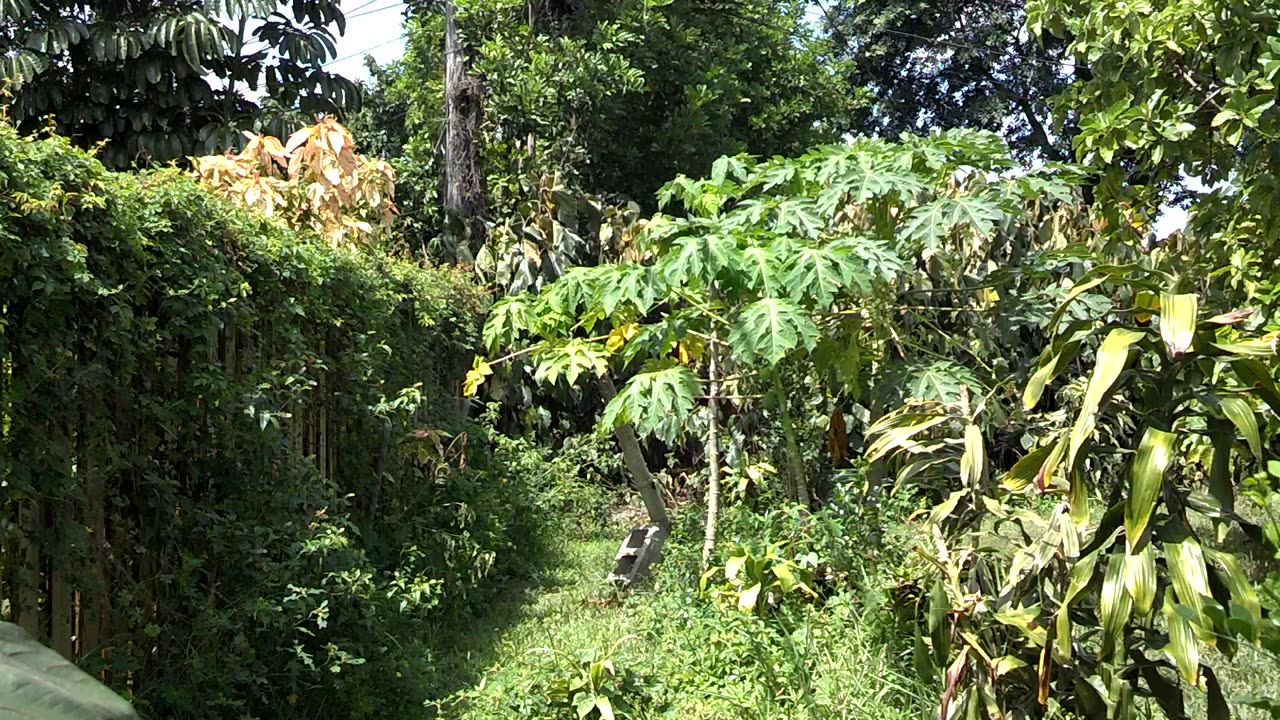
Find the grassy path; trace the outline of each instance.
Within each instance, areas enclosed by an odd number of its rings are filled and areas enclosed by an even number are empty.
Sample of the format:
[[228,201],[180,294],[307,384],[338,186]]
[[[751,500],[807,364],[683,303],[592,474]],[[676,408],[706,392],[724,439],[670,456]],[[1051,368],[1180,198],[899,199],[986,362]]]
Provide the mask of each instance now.
[[458,629],[436,659],[441,678],[439,717],[454,720],[493,720],[499,718],[575,718],[572,709],[548,707],[545,698],[551,680],[573,678],[581,666],[576,657],[585,650],[602,654],[617,643],[614,668],[633,677],[633,687],[607,690],[615,704],[633,701],[628,718],[699,720],[805,720],[834,718],[900,720],[928,717],[922,698],[885,653],[885,648],[858,617],[827,608],[810,612],[786,634],[755,620],[721,613],[695,594],[697,580],[660,573],[650,588],[620,597],[604,579],[622,530],[564,541],[554,565],[522,585],[511,587],[493,600],[467,630]]

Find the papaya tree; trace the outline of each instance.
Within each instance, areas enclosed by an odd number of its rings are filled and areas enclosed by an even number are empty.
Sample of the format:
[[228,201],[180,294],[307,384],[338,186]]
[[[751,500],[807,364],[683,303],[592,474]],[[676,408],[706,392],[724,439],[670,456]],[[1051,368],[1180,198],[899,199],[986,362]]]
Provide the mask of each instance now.
[[[917,668],[941,684],[940,717],[1038,717],[1064,710],[1089,718],[1130,718],[1145,704],[1155,704],[1168,718],[1186,718],[1183,688],[1199,688],[1207,694],[1208,718],[1228,718],[1231,712],[1214,667],[1243,643],[1276,645],[1280,625],[1262,616],[1259,599],[1239,558],[1221,543],[1229,530],[1255,540],[1262,535],[1237,508],[1237,484],[1274,458],[1270,437],[1280,423],[1274,334],[1248,330],[1252,309],[1202,307],[1206,279],[1178,261],[1178,247],[1173,246],[1125,264],[1099,264],[1079,276],[1049,326],[1052,336],[1023,392],[1023,409],[1030,412],[1045,401],[1056,378],[1079,367],[1084,372],[1061,388],[1059,408],[1047,412],[1026,455],[1004,473],[994,472],[976,416],[988,409],[978,403],[903,407],[873,427],[872,455],[895,455],[903,466],[957,472],[951,493],[924,522],[938,573],[927,599],[927,621],[916,638]],[[1065,319],[1069,308],[1090,290],[1110,297],[1111,305],[1078,321]]]
[[[699,408],[705,409],[709,466],[707,552],[713,547],[718,506],[720,401],[727,397],[743,403],[771,396],[785,439],[787,496],[804,505],[812,500],[789,400],[799,393],[841,393],[866,381],[861,369],[875,370],[893,331],[887,319],[901,290],[920,275],[951,284],[970,269],[956,258],[998,245],[1001,225],[1018,225],[1027,201],[1067,186],[1051,168],[1032,174],[1001,174],[1011,166],[1003,143],[989,134],[958,131],[893,143],[870,139],[818,148],[798,158],[760,161],[744,156],[720,158],[708,179],[676,178],[658,194],[663,207],[679,202],[683,216],[660,214],[650,219],[638,241],[641,261],[570,270],[536,296],[522,293],[496,302],[483,336],[493,360],[477,359],[466,390],[474,392],[495,367],[522,364],[541,382],[576,384],[595,375],[608,402],[600,423],[618,432],[626,456],[639,456],[628,434],[676,442],[686,434]],[[661,498],[646,482],[646,474],[635,477],[652,513]],[[611,376],[630,376],[614,395]],[[787,383],[785,371],[806,381]]]

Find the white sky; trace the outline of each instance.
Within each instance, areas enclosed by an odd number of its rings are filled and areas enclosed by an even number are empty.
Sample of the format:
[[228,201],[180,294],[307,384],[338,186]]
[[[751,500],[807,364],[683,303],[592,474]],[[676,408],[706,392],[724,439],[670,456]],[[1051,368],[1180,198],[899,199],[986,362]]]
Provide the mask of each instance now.
[[403,12],[406,4],[400,0],[341,0],[341,6],[348,17],[346,33],[337,39],[337,60],[327,65],[326,69],[354,80],[367,79],[364,63],[365,54],[372,57],[381,64],[397,59],[404,53],[403,24]]

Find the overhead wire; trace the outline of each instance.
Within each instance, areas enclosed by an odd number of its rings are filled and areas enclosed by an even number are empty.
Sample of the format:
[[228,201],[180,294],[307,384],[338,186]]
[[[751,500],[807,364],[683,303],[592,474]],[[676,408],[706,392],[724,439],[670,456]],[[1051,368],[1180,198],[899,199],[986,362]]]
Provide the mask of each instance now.
[[368,1],[354,8],[349,11],[345,11],[344,14],[348,16],[353,13],[357,13],[361,10],[369,6],[381,1],[382,0],[368,0]]
[[348,20],[366,16],[388,10],[395,10],[404,8],[405,4],[402,0],[398,0],[390,5],[352,14],[347,16]]
[[350,59],[367,55],[371,52],[380,48],[403,40],[408,37],[408,33],[402,33],[396,37],[373,46],[361,51],[331,60],[321,65],[325,67]]

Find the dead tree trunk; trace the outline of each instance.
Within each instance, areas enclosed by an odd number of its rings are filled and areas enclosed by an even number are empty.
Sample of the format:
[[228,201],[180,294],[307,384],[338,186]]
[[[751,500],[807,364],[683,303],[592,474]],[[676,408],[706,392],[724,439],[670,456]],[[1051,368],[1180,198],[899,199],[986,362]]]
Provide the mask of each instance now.
[[468,72],[464,50],[458,35],[453,0],[443,2],[445,26],[444,50],[445,56],[445,81],[444,92],[446,123],[445,129],[443,201],[446,229],[456,260],[471,261],[486,241],[485,214],[485,184],[481,168],[478,135],[482,114],[482,88],[477,78]]

